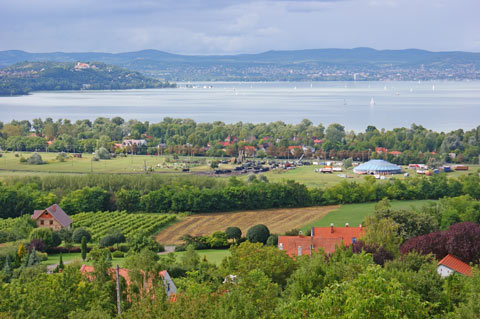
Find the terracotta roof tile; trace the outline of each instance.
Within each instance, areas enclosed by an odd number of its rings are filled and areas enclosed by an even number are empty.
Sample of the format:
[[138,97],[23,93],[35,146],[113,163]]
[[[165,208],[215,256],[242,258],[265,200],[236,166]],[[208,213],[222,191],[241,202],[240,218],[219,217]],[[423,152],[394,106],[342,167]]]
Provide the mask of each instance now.
[[443,258],[443,259],[439,261],[438,265],[443,265],[461,274],[469,276],[471,275],[471,267],[457,258],[452,255],[448,254],[448,255]]
[[353,243],[353,238],[357,239],[364,235],[365,231],[364,227],[337,227],[331,226],[329,227],[313,227],[312,231],[313,233],[313,237],[326,238],[339,238],[343,239],[345,245],[348,246]]

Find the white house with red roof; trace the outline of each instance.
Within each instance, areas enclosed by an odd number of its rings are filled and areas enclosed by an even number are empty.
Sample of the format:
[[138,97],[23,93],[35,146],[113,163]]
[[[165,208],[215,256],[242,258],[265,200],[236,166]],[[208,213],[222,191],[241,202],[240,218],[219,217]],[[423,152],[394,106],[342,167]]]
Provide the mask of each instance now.
[[51,228],[54,232],[63,228],[69,228],[73,221],[57,204],[54,204],[49,207],[45,209],[41,210],[35,210],[31,218],[35,220],[39,228]]
[[442,277],[446,277],[450,275],[455,272],[463,275],[470,276],[471,274],[471,266],[465,263],[459,259],[452,255],[449,254],[439,261],[437,268],[438,274]]

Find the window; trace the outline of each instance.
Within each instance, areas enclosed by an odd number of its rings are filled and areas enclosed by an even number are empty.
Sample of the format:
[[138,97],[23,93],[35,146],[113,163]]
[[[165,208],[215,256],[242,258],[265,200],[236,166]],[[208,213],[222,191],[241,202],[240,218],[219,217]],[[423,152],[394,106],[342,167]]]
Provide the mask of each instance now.
[[51,219],[50,221],[50,225],[53,225],[53,221]]
[[302,247],[300,246],[298,246],[298,256],[301,256],[302,254]]
[[42,219],[40,222],[41,225],[44,225],[44,221]]
[[352,237],[352,243],[356,243],[356,237]]

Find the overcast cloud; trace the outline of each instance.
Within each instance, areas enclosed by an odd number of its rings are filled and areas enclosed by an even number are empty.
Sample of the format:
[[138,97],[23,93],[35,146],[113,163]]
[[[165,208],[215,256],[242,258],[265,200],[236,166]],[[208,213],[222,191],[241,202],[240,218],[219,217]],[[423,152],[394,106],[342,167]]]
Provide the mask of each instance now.
[[418,48],[437,51],[458,50],[480,52],[480,20],[476,16],[480,10],[480,0],[289,0],[265,1],[245,0],[241,1],[225,0],[71,0],[0,0],[0,50],[20,49],[31,52],[74,51],[120,52],[153,49],[185,54],[213,54],[254,53],[269,50],[370,47],[384,49]]

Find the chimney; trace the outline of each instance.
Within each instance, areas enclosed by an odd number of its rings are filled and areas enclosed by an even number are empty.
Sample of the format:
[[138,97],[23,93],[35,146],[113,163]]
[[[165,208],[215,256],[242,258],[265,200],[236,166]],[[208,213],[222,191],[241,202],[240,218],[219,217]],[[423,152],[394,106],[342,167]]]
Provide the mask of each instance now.
[[362,231],[362,224],[359,225],[360,231]]
[[334,231],[334,225],[335,224],[331,223],[330,228],[330,232],[333,233]]
[[298,234],[299,236],[299,237],[303,238],[304,236],[303,237],[303,232],[301,231],[300,230]]
[[347,228],[349,227],[349,223],[347,222],[345,225],[346,229]]
[[56,205],[55,203],[52,207],[52,209],[55,213],[56,209]]

